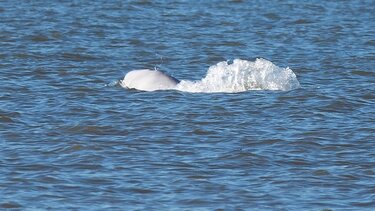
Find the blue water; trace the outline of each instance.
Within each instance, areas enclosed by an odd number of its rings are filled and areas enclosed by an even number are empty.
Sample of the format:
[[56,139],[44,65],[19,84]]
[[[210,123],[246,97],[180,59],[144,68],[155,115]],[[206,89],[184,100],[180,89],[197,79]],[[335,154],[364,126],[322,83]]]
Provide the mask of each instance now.
[[[375,206],[375,5],[374,0],[316,1],[229,1],[85,1],[81,0],[55,2],[41,1],[0,1],[0,209],[39,210],[104,210],[295,210],[372,210]],[[231,65],[235,59],[254,62],[261,57],[276,66],[275,70],[292,70],[300,84],[289,89],[269,89],[265,86],[239,91],[214,92],[174,90],[146,92],[122,88],[121,81],[127,72],[136,69],[159,69],[181,80],[198,81],[205,77],[208,71],[223,61]],[[267,70],[260,67],[259,74]]]

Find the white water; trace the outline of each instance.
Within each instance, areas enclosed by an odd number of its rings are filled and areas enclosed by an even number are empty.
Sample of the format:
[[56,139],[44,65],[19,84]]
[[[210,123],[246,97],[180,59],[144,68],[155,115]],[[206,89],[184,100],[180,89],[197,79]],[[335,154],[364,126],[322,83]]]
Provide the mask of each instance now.
[[275,65],[271,62],[265,59],[257,59],[253,62],[247,60],[235,59],[232,64],[228,64],[228,62],[224,61],[210,67],[209,68],[205,77],[197,81],[193,81],[183,80],[177,85],[176,89],[180,91],[191,92],[227,92],[231,93],[238,92],[242,92],[250,90],[280,90],[285,91],[299,88],[300,85],[294,72],[289,68],[281,68]]

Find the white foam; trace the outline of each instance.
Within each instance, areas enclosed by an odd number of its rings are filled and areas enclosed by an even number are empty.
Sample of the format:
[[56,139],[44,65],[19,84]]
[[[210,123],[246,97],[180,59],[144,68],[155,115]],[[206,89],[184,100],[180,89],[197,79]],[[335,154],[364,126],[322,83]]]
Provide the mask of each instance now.
[[205,77],[200,80],[196,81],[183,80],[176,86],[176,90],[187,92],[202,92],[206,93],[215,92],[227,92],[229,93],[242,92],[250,90],[279,90],[286,91],[296,89],[300,87],[300,85],[294,72],[289,68],[282,68],[275,65],[271,62],[265,59],[255,59],[255,62],[246,60],[236,59],[230,65],[226,60],[210,67],[209,68]]

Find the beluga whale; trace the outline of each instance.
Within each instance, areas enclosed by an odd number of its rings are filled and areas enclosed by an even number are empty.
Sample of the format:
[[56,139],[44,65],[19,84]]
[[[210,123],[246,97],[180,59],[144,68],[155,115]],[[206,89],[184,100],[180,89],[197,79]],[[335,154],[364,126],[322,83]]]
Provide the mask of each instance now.
[[138,70],[133,70],[127,73],[124,78],[121,82],[121,86],[122,86],[129,89],[134,89],[142,91],[148,91],[165,90],[174,89],[176,86],[180,81],[177,79],[161,71],[157,70],[144,69],[140,69]]

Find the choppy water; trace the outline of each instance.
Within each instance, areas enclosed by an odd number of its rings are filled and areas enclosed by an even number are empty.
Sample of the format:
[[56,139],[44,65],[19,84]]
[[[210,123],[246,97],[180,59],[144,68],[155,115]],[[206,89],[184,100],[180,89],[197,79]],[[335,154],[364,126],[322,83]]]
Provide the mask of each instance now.
[[[29,209],[132,210],[137,209],[156,210],[231,209],[270,210],[372,210],[375,206],[375,6],[374,0],[316,1],[227,1],[83,1],[0,1],[0,209],[12,208]],[[132,69],[160,69],[180,79],[199,82],[209,70],[220,64],[230,66],[233,59],[253,62],[262,57],[281,70],[293,70],[301,86],[270,91],[268,86],[259,86],[239,92],[193,93],[198,89],[145,92],[123,89],[118,82]]]

